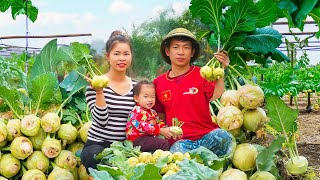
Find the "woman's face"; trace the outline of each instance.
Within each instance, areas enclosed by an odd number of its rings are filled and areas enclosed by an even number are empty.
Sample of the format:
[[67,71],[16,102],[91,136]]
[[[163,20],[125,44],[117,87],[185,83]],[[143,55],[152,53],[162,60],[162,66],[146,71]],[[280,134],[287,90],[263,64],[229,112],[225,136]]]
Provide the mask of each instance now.
[[130,66],[132,61],[132,57],[131,50],[129,44],[122,42],[116,42],[113,46],[110,52],[106,54],[106,57],[109,62],[110,66],[110,70],[111,69],[118,71],[126,71]]

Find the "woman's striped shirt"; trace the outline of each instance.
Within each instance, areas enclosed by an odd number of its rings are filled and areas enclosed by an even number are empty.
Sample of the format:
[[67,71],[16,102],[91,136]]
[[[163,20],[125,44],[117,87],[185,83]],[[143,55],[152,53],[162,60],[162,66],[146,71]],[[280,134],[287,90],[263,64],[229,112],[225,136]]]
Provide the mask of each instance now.
[[95,105],[96,99],[96,92],[89,86],[87,87],[86,96],[86,100],[90,110],[92,117],[92,125],[88,132],[88,139],[93,141],[100,142],[107,141],[111,142],[116,141],[123,141],[126,139],[126,135],[125,130],[128,119],[129,112],[134,108],[135,102],[133,98],[133,87],[136,83],[136,81],[131,80],[131,87],[128,93],[124,94],[125,95],[120,95],[115,92],[109,87],[104,88],[104,94],[106,101],[107,105],[104,107],[98,107]]

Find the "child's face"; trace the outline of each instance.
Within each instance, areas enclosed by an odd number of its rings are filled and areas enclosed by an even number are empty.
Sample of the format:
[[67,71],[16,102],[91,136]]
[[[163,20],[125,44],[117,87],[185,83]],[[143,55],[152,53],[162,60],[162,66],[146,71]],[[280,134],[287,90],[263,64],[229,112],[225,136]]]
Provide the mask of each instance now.
[[144,85],[141,86],[141,89],[139,95],[135,95],[134,98],[137,103],[142,107],[147,109],[151,109],[155,104],[155,88],[153,86],[144,84]]

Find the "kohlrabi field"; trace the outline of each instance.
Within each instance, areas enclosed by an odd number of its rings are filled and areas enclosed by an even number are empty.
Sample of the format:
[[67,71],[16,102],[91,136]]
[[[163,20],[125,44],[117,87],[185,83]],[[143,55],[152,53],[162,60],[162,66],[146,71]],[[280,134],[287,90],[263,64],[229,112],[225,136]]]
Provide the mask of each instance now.
[[[115,142],[94,157],[101,162],[87,172],[79,157],[87,138],[88,131],[92,123],[91,115],[85,99],[85,91],[88,84],[84,77],[92,78],[92,85],[99,88],[107,87],[108,81],[100,76],[108,71],[108,65],[103,55],[98,54],[89,44],[74,42],[61,46],[56,39],[49,40],[39,53],[28,53],[28,47],[24,53],[12,53],[8,56],[0,56],[0,179],[21,180],[86,180],[90,179],[99,180],[113,179],[118,180],[171,180],[175,179],[200,180],[315,180],[320,178],[320,64],[310,63],[308,44],[313,39],[319,42],[320,31],[312,32],[304,36],[299,36],[307,31],[306,24],[310,22],[320,27],[320,1],[316,0],[299,1],[293,0],[191,0],[188,9],[181,15],[173,17],[169,10],[162,12],[158,18],[154,18],[133,27],[129,34],[133,49],[133,61],[127,75],[135,79],[153,79],[170,68],[161,58],[159,50],[162,39],[171,30],[178,27],[187,28],[195,34],[201,45],[201,55],[193,65],[201,67],[200,75],[209,82],[223,78],[225,82],[225,91],[220,98],[210,103],[212,119],[218,126],[230,132],[234,136],[232,152],[223,156],[218,156],[204,147],[184,153],[159,150],[152,152],[142,152],[139,147],[134,147],[131,141]],[[25,16],[36,23],[39,9],[32,4],[32,0],[6,0],[0,2],[0,12],[11,11],[13,22],[16,16]],[[230,56],[230,64],[226,69],[212,55],[218,51],[225,51]],[[285,20],[288,31],[285,35],[272,27],[280,19]],[[175,129],[180,131],[178,124],[183,125],[183,119],[172,119],[178,123]],[[0,51],[9,51],[9,47],[0,45]],[[302,52],[298,57],[297,51]],[[281,50],[280,45],[286,48]]]

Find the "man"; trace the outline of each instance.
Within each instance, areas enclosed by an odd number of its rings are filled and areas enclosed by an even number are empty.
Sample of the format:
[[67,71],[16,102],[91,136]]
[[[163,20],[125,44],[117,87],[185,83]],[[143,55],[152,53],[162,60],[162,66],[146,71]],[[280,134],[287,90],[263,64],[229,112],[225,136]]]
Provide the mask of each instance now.
[[[156,87],[157,99],[157,104],[155,107],[156,112],[163,113],[162,116],[166,121],[167,125],[172,126],[172,118],[176,118],[180,121],[185,123],[181,127],[183,130],[183,135],[180,140],[176,141],[171,147],[170,151],[175,152],[177,151],[184,152],[203,146],[209,149],[219,156],[227,155],[232,149],[232,135],[226,131],[219,128],[216,124],[212,122],[209,106],[209,102],[220,97],[224,91],[224,82],[223,78],[213,82],[209,82],[200,76],[200,68],[191,65],[198,57],[200,53],[200,45],[193,34],[185,28],[177,28],[168,33],[161,44],[160,50],[163,57],[166,62],[171,65],[171,69],[164,74],[158,77],[153,81]],[[214,55],[222,64],[226,68],[229,64],[229,58],[227,53],[219,52]]]

